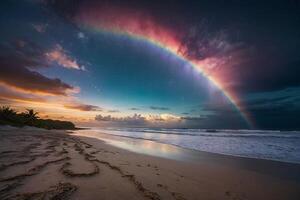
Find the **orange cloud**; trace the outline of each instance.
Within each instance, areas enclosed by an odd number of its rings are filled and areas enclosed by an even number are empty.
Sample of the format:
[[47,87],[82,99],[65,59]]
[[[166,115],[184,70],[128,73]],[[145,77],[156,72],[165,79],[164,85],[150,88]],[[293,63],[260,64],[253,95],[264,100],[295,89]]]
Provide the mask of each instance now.
[[11,45],[12,49],[0,45],[3,51],[0,54],[0,103],[4,105],[9,105],[20,110],[20,109],[31,108],[36,109],[43,116],[48,116],[54,119],[58,119],[63,116],[69,119],[84,121],[93,119],[95,115],[93,112],[102,110],[97,106],[82,103],[73,95],[80,92],[80,88],[68,84],[57,78],[50,78],[34,70],[44,67],[49,67],[51,66],[49,61],[56,62],[60,65],[67,68],[84,70],[84,68],[79,66],[77,62],[68,56],[61,46],[57,45],[54,50],[47,54],[45,49],[29,41],[17,40],[16,43]]
[[88,120],[93,119],[95,115],[95,111],[100,111],[101,109],[100,107],[92,105],[82,103],[77,100],[72,96],[51,95],[36,93],[32,93],[14,88],[8,85],[0,84],[0,104],[12,106],[20,110],[27,108],[32,108],[36,110],[41,114],[40,117],[44,117],[48,118],[59,119],[63,116],[67,119],[74,121],[78,121],[82,122]]
[[7,85],[20,90],[38,93],[52,94],[57,95],[66,95],[70,91],[74,90],[74,87],[56,78],[56,79],[49,78],[37,72],[29,70],[20,63],[16,63],[12,60],[7,59],[1,63],[2,65],[0,69],[0,82],[5,85]]

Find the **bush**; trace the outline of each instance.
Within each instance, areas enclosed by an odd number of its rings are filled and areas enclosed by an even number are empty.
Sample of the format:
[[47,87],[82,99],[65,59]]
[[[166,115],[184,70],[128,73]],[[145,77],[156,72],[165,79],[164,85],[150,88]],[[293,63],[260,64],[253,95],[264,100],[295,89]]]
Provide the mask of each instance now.
[[18,113],[13,109],[7,106],[2,106],[0,109],[0,125],[8,125],[20,127],[26,126],[30,126],[47,129],[75,129],[75,125],[71,122],[67,121],[54,120],[50,119],[39,119],[38,115],[37,111],[36,113],[33,109],[27,109],[26,112],[20,113]]

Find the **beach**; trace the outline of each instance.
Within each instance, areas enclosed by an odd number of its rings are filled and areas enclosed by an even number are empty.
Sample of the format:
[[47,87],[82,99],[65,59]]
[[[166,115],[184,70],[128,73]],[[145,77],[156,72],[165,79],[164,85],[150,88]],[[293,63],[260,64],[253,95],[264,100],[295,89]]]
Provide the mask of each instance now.
[[30,128],[1,128],[0,133],[0,199],[107,199],[111,200],[126,199],[170,199],[181,200],[186,199],[213,200],[218,199],[249,200],[270,199],[295,200],[300,199],[300,164],[250,158],[246,158],[189,150],[171,145],[143,140],[134,145],[125,138],[104,134],[100,137],[96,137],[90,132],[59,131]]

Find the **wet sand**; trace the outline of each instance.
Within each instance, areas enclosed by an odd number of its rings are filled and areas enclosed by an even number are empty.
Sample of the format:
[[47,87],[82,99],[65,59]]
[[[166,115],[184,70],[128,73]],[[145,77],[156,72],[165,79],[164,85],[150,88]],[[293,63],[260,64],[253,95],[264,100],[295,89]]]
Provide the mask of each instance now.
[[206,200],[211,199],[233,199],[238,200],[255,199],[300,199],[300,182],[299,177],[300,165],[263,160],[240,158],[186,150],[168,145],[163,147],[172,149],[173,157],[167,154],[160,156],[148,155],[126,150],[94,138],[76,135],[62,131],[51,131],[32,129],[14,129],[10,130],[0,130],[0,199],[117,199],[173,199],[177,200],[188,199]]

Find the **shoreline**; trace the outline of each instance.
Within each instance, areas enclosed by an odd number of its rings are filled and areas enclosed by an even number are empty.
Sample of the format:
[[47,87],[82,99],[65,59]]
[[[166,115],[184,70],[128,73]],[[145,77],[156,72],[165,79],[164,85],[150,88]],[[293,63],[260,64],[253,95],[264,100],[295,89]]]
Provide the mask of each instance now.
[[[155,199],[173,199],[177,200],[192,199],[236,199],[240,200],[259,199],[300,199],[300,180],[287,177],[281,177],[275,174],[267,174],[251,169],[251,165],[264,170],[268,169],[272,171],[271,166],[276,168],[276,164],[272,161],[261,162],[253,159],[244,163],[235,157],[230,158],[203,152],[196,155],[200,157],[200,161],[181,161],[141,154],[128,151],[108,144],[98,139],[80,136],[75,136],[66,131],[29,130],[18,129],[14,130],[0,130],[0,165],[0,199],[25,199],[30,197],[34,199],[42,196],[51,197],[62,197],[66,199]],[[287,165],[280,165],[283,174],[294,173]],[[298,169],[298,165],[290,164]],[[18,146],[13,145],[18,141]]]
[[[278,159],[265,158],[261,158],[246,156],[230,154],[213,152],[205,151],[191,148],[180,146],[181,145],[172,144],[160,141],[153,139],[148,139],[140,137],[132,137],[124,135],[118,135],[110,134],[102,132],[98,132],[98,133],[103,134],[110,136],[116,137],[125,138],[136,140],[144,140],[151,141],[156,143],[163,144],[176,147],[182,149],[197,152],[213,154],[224,156],[236,157],[237,158],[250,159],[261,160],[278,162],[288,164],[295,164],[300,166],[300,162],[286,161]],[[88,128],[86,129],[77,129],[80,130],[92,130]],[[75,130],[69,130],[72,131],[77,131]],[[166,133],[165,133],[163,134],[168,134]],[[99,139],[101,140],[100,137]]]
[[187,131],[179,132],[171,129],[169,133],[168,130],[163,130],[163,132],[152,130],[153,129],[144,131],[143,130],[111,129],[107,129],[109,130],[99,128],[81,132],[89,132],[95,135],[98,135],[95,133],[104,133],[112,136],[137,140],[148,140],[164,144],[168,144],[187,149],[191,149],[199,151],[210,152],[224,155],[228,155],[240,157],[261,159],[285,162],[290,163],[296,163],[300,164],[300,147],[299,149],[300,141],[300,132],[294,133],[252,133],[254,132],[247,133],[243,133],[239,131],[235,132],[228,131],[217,133],[204,133],[196,131],[191,133]]
[[[150,153],[139,149],[139,148],[134,149],[134,150],[123,145],[116,145],[112,142],[108,141],[100,137],[86,136],[76,133],[73,135],[83,138],[87,137],[99,140],[107,144],[126,151],[143,155],[157,157],[167,159],[180,161],[187,162],[193,162],[195,163],[204,162],[212,164],[220,164],[241,169],[249,170],[269,175],[276,176],[280,178],[293,180],[299,182],[300,182],[300,163],[284,162],[285,161],[267,159],[255,158],[223,154],[211,152],[202,151],[198,150],[185,148],[180,146],[171,144],[161,143],[157,141],[140,138],[132,138],[125,136],[110,135],[105,133],[100,133],[110,137],[123,138],[137,140],[153,142],[156,143],[155,147],[160,150],[159,146],[164,146],[164,150],[167,146],[173,149],[176,149],[179,155],[162,155],[161,152]],[[135,147],[133,144],[133,148]]]

